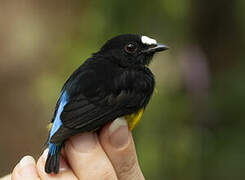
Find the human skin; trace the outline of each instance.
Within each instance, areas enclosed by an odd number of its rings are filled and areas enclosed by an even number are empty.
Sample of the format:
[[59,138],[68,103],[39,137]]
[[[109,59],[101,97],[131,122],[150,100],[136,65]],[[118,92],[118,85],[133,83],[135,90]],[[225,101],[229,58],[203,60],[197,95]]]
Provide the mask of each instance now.
[[127,122],[123,118],[119,118],[102,128],[99,135],[95,133],[88,132],[76,135],[68,140],[65,147],[65,151],[62,152],[60,167],[60,172],[57,174],[48,174],[44,172],[44,167],[47,156],[47,151],[46,149],[37,162],[30,156],[25,156],[15,167],[11,175],[7,176],[5,180],[13,179],[14,180],[39,180],[41,179],[46,180],[59,179],[82,180],[86,179],[101,180],[105,179],[108,180],[144,180],[144,177],[138,163],[137,157],[131,131],[128,130]]

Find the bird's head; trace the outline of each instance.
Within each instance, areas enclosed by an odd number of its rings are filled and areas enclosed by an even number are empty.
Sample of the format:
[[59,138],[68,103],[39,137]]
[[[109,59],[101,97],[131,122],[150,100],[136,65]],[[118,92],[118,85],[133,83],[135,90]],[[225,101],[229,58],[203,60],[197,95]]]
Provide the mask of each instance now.
[[120,35],[113,38],[106,42],[100,50],[99,52],[95,53],[95,55],[99,55],[107,58],[112,60],[122,66],[141,65],[148,65],[150,62],[154,54],[157,52],[163,51],[168,49],[169,48],[165,45],[159,43],[155,40],[146,36],[144,36],[133,34],[123,34],[125,35]]

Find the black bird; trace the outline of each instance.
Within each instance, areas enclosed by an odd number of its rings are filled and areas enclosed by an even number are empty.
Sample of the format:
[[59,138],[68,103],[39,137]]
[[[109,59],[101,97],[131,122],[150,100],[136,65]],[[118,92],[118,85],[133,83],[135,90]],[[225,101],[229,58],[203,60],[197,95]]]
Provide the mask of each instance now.
[[165,45],[157,43],[157,41],[146,36],[131,34],[125,34],[113,38],[104,44],[102,48],[85,61],[69,78],[65,83],[61,91],[50,126],[49,137],[47,143],[49,146],[49,151],[45,167],[46,173],[59,173],[59,163],[61,150],[66,141],[69,137],[82,132],[96,130],[117,118],[124,118],[128,121],[129,129],[132,130],[139,121],[153,93],[155,84],[154,77],[148,66],[155,52],[163,51],[169,48]]

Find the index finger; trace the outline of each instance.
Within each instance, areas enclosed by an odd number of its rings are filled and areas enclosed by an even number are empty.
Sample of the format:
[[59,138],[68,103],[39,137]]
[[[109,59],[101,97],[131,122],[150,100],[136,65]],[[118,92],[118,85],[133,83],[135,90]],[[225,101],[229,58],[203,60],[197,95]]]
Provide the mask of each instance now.
[[79,179],[86,179],[101,180],[105,179],[116,180],[117,178],[113,167],[106,154],[99,143],[97,135],[95,133],[87,132],[85,133],[79,134],[73,137],[66,143],[65,150],[66,156],[73,171]]

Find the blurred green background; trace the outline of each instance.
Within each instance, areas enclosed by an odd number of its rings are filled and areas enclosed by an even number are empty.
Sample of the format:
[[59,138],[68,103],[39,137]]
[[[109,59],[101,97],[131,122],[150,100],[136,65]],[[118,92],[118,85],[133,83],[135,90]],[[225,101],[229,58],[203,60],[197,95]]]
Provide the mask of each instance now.
[[245,133],[244,129],[245,105],[245,1],[240,0],[181,0],[132,1],[128,0],[120,1],[110,0],[98,1],[30,0],[1,0],[0,5],[0,117],[1,121],[0,132],[0,175],[8,174],[23,155],[30,154],[37,158],[42,152],[41,148],[47,137],[47,125],[52,116],[54,107],[61,88],[64,82],[73,71],[92,53],[97,51],[105,41],[114,36],[123,33],[136,33],[150,36],[172,48],[168,51],[157,55],[150,66],[156,77],[157,89],[144,115],[143,119],[134,132],[135,140],[140,163],[146,179],[159,180],[215,180],[220,179],[227,180],[234,179],[239,180],[245,178]]

